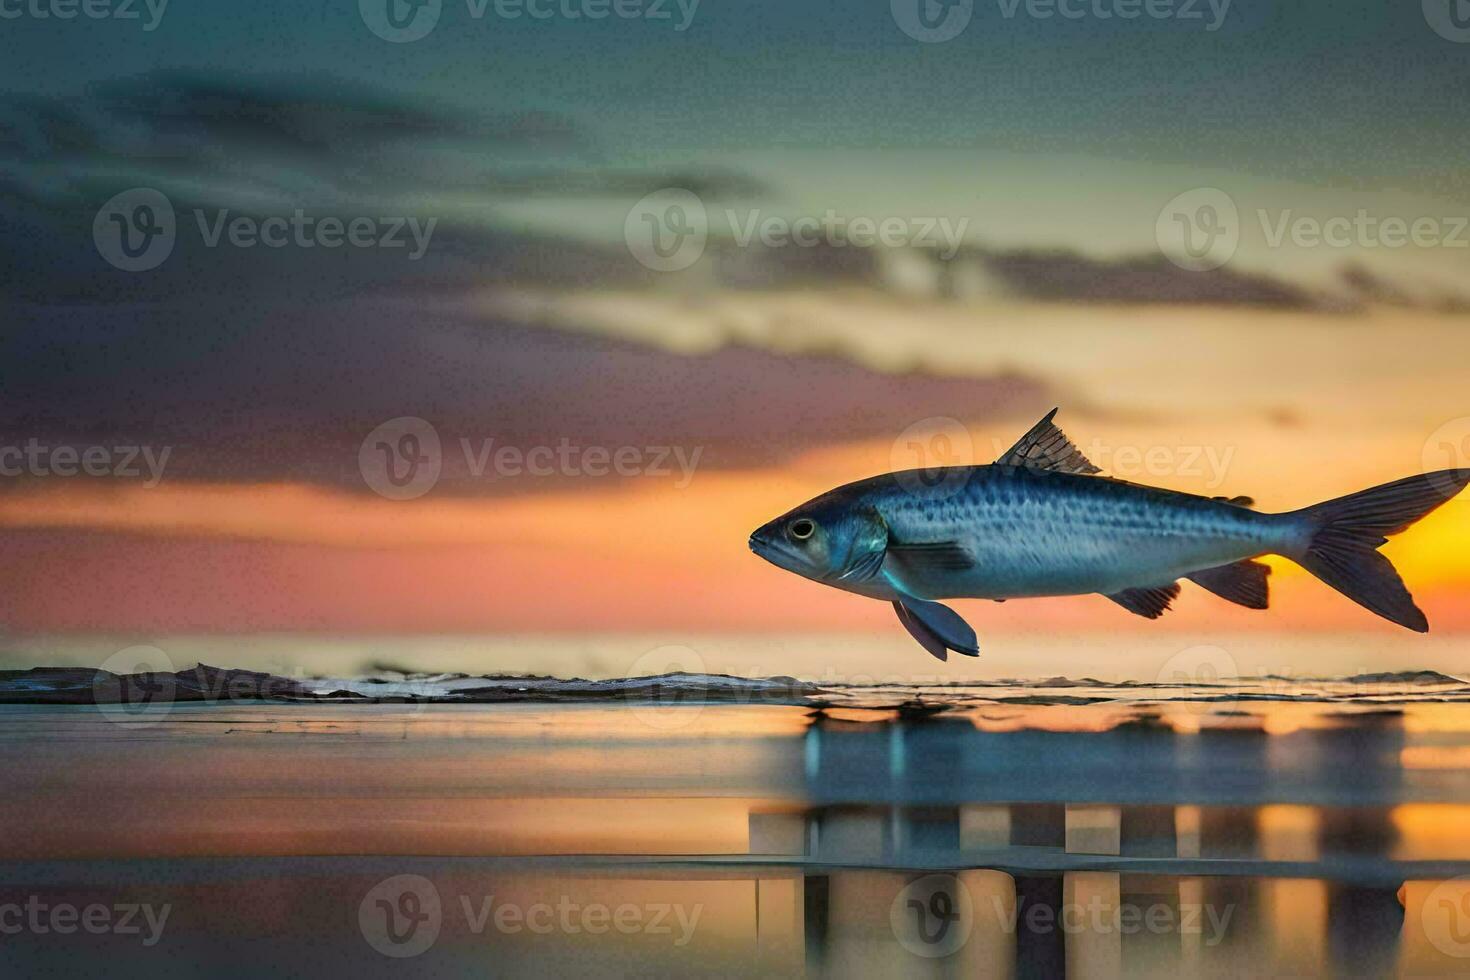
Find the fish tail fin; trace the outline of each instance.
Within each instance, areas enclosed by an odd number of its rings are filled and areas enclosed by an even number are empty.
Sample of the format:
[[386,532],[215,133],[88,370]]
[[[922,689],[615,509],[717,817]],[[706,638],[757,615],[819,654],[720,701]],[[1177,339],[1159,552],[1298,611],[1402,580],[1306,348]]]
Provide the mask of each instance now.
[[1392,535],[1401,532],[1459,493],[1470,481],[1470,467],[1413,476],[1308,507],[1292,514],[1306,522],[1307,542],[1303,550],[1289,556],[1334,589],[1378,615],[1413,631],[1428,632],[1428,621],[1413,600],[1393,564],[1377,550]]

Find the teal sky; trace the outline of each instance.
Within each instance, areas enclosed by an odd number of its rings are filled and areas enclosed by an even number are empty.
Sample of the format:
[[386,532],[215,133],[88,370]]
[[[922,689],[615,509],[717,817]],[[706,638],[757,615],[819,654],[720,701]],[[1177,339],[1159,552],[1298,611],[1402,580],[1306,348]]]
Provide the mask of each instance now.
[[788,147],[965,148],[1219,166],[1271,175],[1341,182],[1458,183],[1470,133],[1463,83],[1470,74],[1470,45],[1450,43],[1432,31],[1417,3],[1342,2],[1329,7],[1235,0],[1219,30],[1208,32],[1201,22],[1004,17],[998,0],[980,0],[967,29],[946,44],[920,44],[899,31],[886,3],[794,4],[775,0],[699,5],[687,30],[675,31],[678,19],[545,20],[472,19],[464,0],[447,0],[437,27],[424,39],[395,46],[368,32],[354,3],[337,0],[315,5],[272,0],[243,5],[213,0],[174,0],[152,33],[136,22],[20,19],[0,22],[6,57],[0,75],[9,91],[79,92],[87,83],[167,67],[268,75],[318,73],[479,109],[536,108],[566,112],[596,133],[598,144],[617,158],[719,155]]

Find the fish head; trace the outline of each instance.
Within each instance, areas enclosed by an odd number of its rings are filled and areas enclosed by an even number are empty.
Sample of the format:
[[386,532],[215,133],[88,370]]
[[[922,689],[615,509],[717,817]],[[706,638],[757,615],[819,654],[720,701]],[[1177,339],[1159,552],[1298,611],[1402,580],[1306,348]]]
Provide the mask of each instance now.
[[841,588],[870,579],[881,565],[888,541],[887,525],[875,508],[829,496],[814,499],[765,524],[751,534],[749,544],[752,551],[778,567],[810,579]]

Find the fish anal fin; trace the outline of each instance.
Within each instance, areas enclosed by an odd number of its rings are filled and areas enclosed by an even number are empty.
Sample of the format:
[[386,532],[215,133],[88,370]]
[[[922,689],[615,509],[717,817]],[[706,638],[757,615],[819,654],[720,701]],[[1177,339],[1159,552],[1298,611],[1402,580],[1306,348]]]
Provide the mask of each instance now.
[[1054,408],[1003,454],[996,460],[996,464],[1022,466],[1031,468],[1089,475],[1099,473],[1101,469],[1088,460],[1053,421],[1058,409]]
[[1172,601],[1180,592],[1180,585],[1176,581],[1165,586],[1130,588],[1105,596],[1131,612],[1149,619],[1156,619],[1168,609]]
[[1229,564],[1201,570],[1190,574],[1186,578],[1227,601],[1252,609],[1266,609],[1269,605],[1268,577],[1271,570],[1268,565],[1248,559]]
[[973,629],[955,612],[942,604],[906,596],[893,602],[898,618],[912,636],[932,655],[941,660],[947,660],[947,649],[966,656],[978,656],[977,640]]

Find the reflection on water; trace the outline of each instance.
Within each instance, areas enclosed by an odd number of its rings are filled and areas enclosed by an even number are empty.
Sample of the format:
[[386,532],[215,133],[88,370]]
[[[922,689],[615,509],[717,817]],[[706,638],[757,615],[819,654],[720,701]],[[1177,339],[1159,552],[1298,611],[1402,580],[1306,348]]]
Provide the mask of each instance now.
[[[1401,888],[1325,880],[1088,871],[1025,873],[966,868],[944,872],[759,866],[652,868],[572,867],[545,869],[450,859],[269,859],[68,867],[28,863],[7,873],[7,964],[25,974],[137,976],[215,975],[383,976],[554,971],[552,975],[723,975],[1088,977],[1293,975],[1304,976],[1464,975],[1470,947],[1470,885],[1412,880]],[[96,910],[98,930],[84,928],[90,910]]]
[[1038,976],[1470,975],[1470,782],[1457,762],[1470,753],[1470,705],[1412,704],[1347,713],[1326,706],[1235,704],[1190,709],[1179,723],[1155,706],[983,706],[934,718],[912,711],[735,705],[652,708],[522,705],[460,707],[216,705],[119,722],[90,709],[12,707],[0,714],[0,763],[9,778],[0,805],[0,951],[21,974],[383,976],[529,972],[580,975]]

